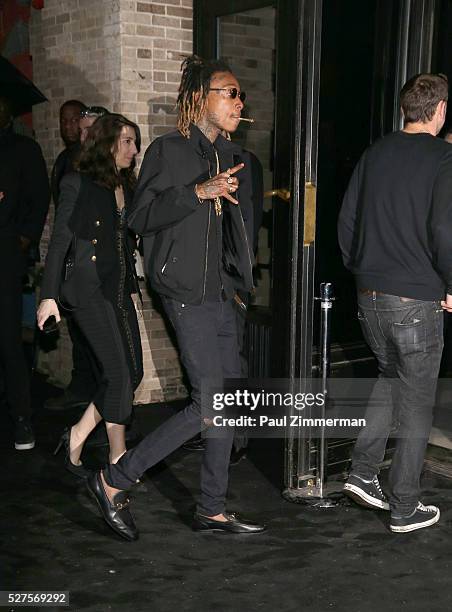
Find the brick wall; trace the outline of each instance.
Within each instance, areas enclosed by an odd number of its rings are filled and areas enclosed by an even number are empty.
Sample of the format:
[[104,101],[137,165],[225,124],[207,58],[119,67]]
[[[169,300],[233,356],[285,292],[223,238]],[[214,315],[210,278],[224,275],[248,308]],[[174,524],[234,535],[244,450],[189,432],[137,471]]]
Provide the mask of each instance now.
[[192,0],[172,0],[142,1],[122,0],[121,5],[121,47],[122,51],[121,72],[122,94],[121,100],[122,110],[141,127],[144,147],[156,137],[174,128],[176,120],[175,104],[180,75],[180,64],[184,57],[192,52]]
[[[56,156],[62,147],[59,135],[58,115],[60,104],[70,98],[77,98],[91,105],[101,104],[113,111],[122,113],[137,123],[141,129],[143,142],[142,154],[150,140],[174,127],[176,94],[180,75],[180,64],[184,56],[192,52],[192,0],[95,0],[46,0],[44,10],[32,11],[30,27],[30,45],[33,58],[34,81],[51,101],[34,108],[33,117],[35,130],[50,169]],[[142,403],[172,399],[185,396],[186,392],[176,351],[161,317],[153,307],[152,300],[143,286],[144,300],[143,316],[139,319],[145,363],[145,376],[135,399]],[[52,382],[65,386],[70,378],[71,360],[70,341],[63,326],[57,350],[40,354],[39,368],[50,375]],[[53,214],[52,209],[42,242],[42,250],[45,255],[49,238]]]
[[33,61],[34,81],[49,99],[49,103],[34,107],[33,114],[34,127],[45,156],[50,166],[62,147],[59,135],[58,114],[61,103],[70,98],[80,99],[86,103],[104,105],[115,111],[119,111],[121,90],[120,75],[121,49],[118,43],[120,28],[120,0],[98,0],[94,2],[87,0],[46,0],[44,9],[39,11],[33,9],[30,24],[30,44]]

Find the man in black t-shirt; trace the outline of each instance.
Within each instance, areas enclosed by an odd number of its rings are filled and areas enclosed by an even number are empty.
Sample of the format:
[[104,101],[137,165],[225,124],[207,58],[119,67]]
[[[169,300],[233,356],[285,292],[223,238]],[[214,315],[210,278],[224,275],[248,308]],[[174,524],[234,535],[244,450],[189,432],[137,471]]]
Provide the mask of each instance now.
[[[339,219],[339,240],[345,265],[355,275],[358,292],[358,316],[364,336],[378,361],[379,375],[366,411],[366,425],[360,433],[353,453],[351,473],[343,490],[361,505],[391,511],[390,530],[401,533],[429,526],[439,521],[440,512],[436,506],[424,506],[420,501],[420,476],[431,426],[436,387],[443,346],[443,309],[452,312],[452,148],[443,140],[436,137],[444,124],[448,95],[447,78],[442,75],[421,74],[410,79],[401,90],[401,105],[405,122],[403,130],[388,135],[366,150],[356,167],[345,195]],[[388,436],[395,433],[396,446],[389,475],[389,500],[383,493],[378,480],[379,466],[383,460]]]

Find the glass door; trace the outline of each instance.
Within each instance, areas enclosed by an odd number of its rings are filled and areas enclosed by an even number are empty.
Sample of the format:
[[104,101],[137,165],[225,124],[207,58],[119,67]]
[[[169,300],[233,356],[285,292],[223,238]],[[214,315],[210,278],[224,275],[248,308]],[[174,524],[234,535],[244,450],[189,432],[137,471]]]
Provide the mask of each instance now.
[[[260,367],[250,369],[250,375],[255,377],[270,376],[287,379],[292,391],[298,391],[299,380],[312,375],[316,210],[318,119],[318,106],[320,75],[321,0],[239,0],[227,3],[214,0],[198,0],[195,4],[195,51],[204,56],[222,57],[228,61],[248,95],[245,115],[256,121],[232,136],[259,158],[264,168],[264,222],[259,238],[257,291],[249,316],[249,327],[253,332],[249,354],[258,353]],[[285,442],[285,480],[289,487],[293,479],[292,474],[300,469],[300,449],[304,455],[305,443],[300,440],[299,432],[292,428]]]

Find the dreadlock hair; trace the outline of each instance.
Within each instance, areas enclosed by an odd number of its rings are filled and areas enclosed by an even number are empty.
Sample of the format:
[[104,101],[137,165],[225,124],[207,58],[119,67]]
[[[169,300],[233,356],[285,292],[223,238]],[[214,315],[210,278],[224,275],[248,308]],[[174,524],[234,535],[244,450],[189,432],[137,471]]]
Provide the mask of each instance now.
[[185,58],[181,65],[182,74],[176,106],[178,111],[177,124],[177,128],[185,138],[190,138],[190,123],[196,124],[205,112],[207,103],[207,97],[210,90],[210,82],[213,75],[218,72],[232,72],[229,66],[223,60],[206,60],[196,55],[192,55]]

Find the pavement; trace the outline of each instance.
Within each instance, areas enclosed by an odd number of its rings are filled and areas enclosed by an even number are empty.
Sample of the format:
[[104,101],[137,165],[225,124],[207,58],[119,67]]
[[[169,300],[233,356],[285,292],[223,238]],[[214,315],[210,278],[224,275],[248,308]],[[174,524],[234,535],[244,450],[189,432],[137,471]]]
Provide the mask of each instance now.
[[[40,380],[34,382],[36,449],[16,452],[11,441],[11,428],[4,409],[0,417],[1,502],[0,519],[0,590],[70,591],[70,607],[27,608],[39,610],[186,612],[295,611],[393,612],[397,610],[431,612],[452,609],[451,562],[452,480],[427,472],[423,476],[424,502],[439,504],[442,515],[438,525],[407,534],[393,535],[388,530],[389,513],[362,509],[346,499],[335,508],[319,510],[288,502],[282,498],[284,452],[281,440],[252,440],[246,458],[231,470],[228,510],[237,510],[268,524],[268,531],[259,535],[200,534],[192,532],[190,525],[198,487],[200,453],[180,450],[146,473],[142,483],[131,493],[131,507],[141,534],[137,542],[124,542],[105,525],[83,484],[64,469],[62,456],[51,455],[63,428],[73,420],[71,413],[49,413],[42,408],[42,400],[55,391]],[[143,435],[182,406],[181,403],[140,406],[135,410],[138,428]],[[82,458],[88,467],[97,468],[107,460],[106,448],[90,448]]]

